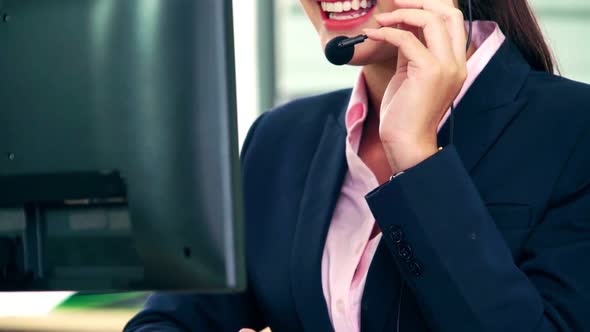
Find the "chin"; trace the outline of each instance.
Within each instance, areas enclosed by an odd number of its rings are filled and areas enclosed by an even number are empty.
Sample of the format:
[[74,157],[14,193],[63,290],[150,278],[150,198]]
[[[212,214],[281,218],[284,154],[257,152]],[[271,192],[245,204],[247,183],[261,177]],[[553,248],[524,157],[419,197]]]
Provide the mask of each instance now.
[[[363,28],[378,28],[379,24],[375,20],[373,15],[380,12],[393,10],[392,5],[382,0],[363,0],[341,1],[328,0],[324,1],[311,1],[305,0],[305,9],[312,22],[316,27],[320,36],[322,49],[324,49],[328,42],[336,37],[341,36],[353,37],[362,34]],[[396,52],[394,47],[371,41],[367,41],[356,46],[354,57],[349,64],[359,66],[375,63],[381,63],[395,57]]]

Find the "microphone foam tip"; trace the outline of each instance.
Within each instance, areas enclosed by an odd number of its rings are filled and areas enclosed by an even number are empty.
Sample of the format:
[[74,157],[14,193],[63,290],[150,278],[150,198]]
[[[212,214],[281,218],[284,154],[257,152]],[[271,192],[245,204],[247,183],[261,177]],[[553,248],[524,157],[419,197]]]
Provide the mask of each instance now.
[[350,47],[338,47],[338,43],[344,40],[349,38],[345,36],[339,36],[329,41],[325,48],[325,56],[329,62],[335,65],[343,65],[349,63],[352,59],[354,55],[354,46]]

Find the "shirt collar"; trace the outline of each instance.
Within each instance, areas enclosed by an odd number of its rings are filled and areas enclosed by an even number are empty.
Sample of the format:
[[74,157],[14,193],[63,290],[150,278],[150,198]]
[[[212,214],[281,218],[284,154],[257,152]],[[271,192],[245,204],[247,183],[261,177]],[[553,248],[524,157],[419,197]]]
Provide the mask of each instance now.
[[[372,172],[364,163],[358,155],[358,151],[362,135],[363,125],[367,116],[368,108],[368,99],[365,78],[363,72],[361,71],[352,92],[345,116],[345,124],[347,133],[346,142],[346,159],[348,167],[348,175],[352,185],[361,185],[365,191],[370,190],[378,185],[377,179]],[[467,62],[467,67],[468,75],[460,92],[454,102],[454,106],[458,104],[473,83],[504,42],[505,37],[495,22],[489,21],[474,21],[473,25],[472,42],[477,49]],[[449,109],[441,120],[438,129],[439,131],[451,113]]]

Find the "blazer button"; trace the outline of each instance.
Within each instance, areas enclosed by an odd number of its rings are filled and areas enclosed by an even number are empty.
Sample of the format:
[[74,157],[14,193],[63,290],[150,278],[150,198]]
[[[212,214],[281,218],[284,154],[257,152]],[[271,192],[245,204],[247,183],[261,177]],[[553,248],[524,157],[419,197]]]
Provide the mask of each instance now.
[[398,250],[399,256],[407,262],[409,262],[413,257],[412,248],[407,244],[403,243],[398,246]]
[[392,241],[397,244],[401,243],[403,238],[403,232],[401,228],[401,227],[393,225],[395,226],[389,226],[389,236]]
[[422,269],[421,265],[417,262],[416,261],[412,261],[408,263],[408,267],[411,273],[415,275],[417,277],[421,275],[422,273]]

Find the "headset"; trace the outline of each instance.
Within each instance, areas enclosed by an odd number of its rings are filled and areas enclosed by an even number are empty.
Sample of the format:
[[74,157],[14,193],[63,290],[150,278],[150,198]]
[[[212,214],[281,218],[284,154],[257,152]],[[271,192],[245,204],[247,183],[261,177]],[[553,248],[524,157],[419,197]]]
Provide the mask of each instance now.
[[[355,49],[354,46],[365,41],[368,37],[365,35],[359,35],[355,37],[339,36],[334,38],[328,42],[324,50],[325,56],[329,62],[335,65],[343,65],[349,63],[353,58]],[[472,7],[472,0],[467,0],[468,32],[466,47],[467,51],[471,45],[472,37],[472,26],[473,22]],[[454,120],[454,103],[451,103],[450,107],[451,111],[449,122],[450,126],[449,144],[453,144]]]
[[[365,41],[368,37],[365,35],[360,35],[355,37],[338,36],[331,40],[326,46],[324,52],[328,61],[335,65],[343,65],[348,63],[352,60],[354,53],[354,46]],[[466,51],[468,51],[471,45],[473,29],[473,19],[472,0],[467,0],[468,35],[467,36]],[[400,291],[397,306],[396,331],[400,332],[400,328],[401,306],[405,284],[403,280],[400,281]],[[454,128],[454,113],[455,107],[453,101],[450,106],[449,127],[449,144],[453,144]]]

